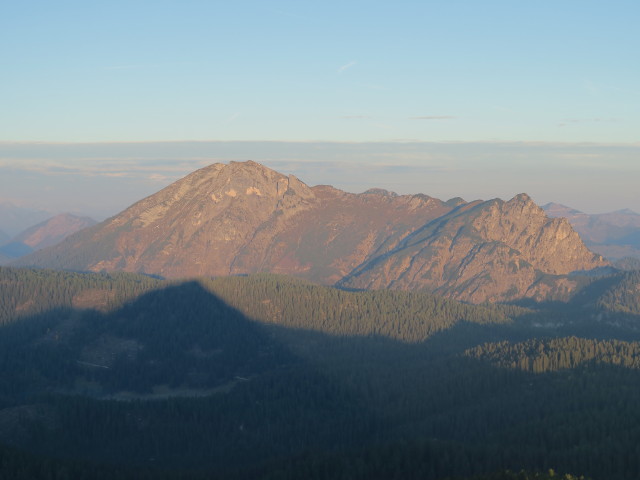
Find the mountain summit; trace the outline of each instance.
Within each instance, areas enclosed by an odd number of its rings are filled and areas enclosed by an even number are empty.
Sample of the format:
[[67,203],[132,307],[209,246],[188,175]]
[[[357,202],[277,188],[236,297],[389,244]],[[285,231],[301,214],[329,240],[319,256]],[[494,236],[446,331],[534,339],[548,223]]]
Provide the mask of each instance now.
[[[452,297],[473,302],[531,297],[544,298],[551,293],[551,281],[540,282],[540,277],[564,275],[576,270],[587,270],[608,264],[601,257],[590,252],[565,220],[551,219],[524,193],[508,201],[444,202],[425,195],[400,195],[380,189],[372,189],[360,194],[347,193],[329,186],[310,187],[292,175],[284,175],[252,161],[212,165],[196,171],[102,223],[71,236],[60,244],[27,257],[21,264],[92,271],[115,270],[156,274],[166,277],[214,276],[267,272],[295,275],[315,282],[355,288],[387,288],[435,290]],[[570,281],[557,277],[564,289],[571,289]]]
[[[426,289],[459,299],[475,302],[509,300],[524,297],[546,298],[558,294],[558,288],[569,291],[575,286],[571,280],[561,277],[577,270],[587,270],[608,264],[602,257],[589,251],[565,218],[549,219],[527,194],[521,194],[506,202],[499,199],[464,204],[408,236],[388,255],[376,258],[362,265],[339,283],[344,286],[355,288],[375,288]],[[540,281],[545,273],[545,281]]]

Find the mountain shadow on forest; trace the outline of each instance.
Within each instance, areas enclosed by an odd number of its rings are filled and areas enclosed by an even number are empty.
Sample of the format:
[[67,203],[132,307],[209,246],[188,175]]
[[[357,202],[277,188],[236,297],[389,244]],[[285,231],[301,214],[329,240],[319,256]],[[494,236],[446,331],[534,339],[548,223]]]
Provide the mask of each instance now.
[[134,394],[149,394],[161,388],[164,392],[230,387],[239,381],[246,381],[265,372],[294,364],[299,361],[284,347],[273,340],[259,325],[203,288],[198,282],[191,281],[146,292],[115,310],[104,312],[93,309],[57,308],[19,320],[3,329],[0,344],[6,355],[3,371],[13,376],[26,372],[17,365],[29,361],[30,382],[34,382],[46,391],[89,394],[97,397],[126,390]]
[[[125,468],[157,468],[165,476],[173,468],[177,476],[206,478],[214,473],[221,478],[387,478],[402,474],[403,478],[435,480],[450,475],[471,475],[506,468],[570,471],[603,480],[638,478],[640,458],[632,455],[640,430],[636,407],[640,402],[640,371],[613,365],[576,364],[575,368],[537,373],[496,367],[489,362],[463,355],[467,348],[504,341],[517,342],[541,335],[558,336],[558,330],[545,330],[517,322],[494,323],[463,321],[469,312],[453,301],[433,304],[458,311],[457,318],[418,342],[399,334],[394,338],[378,334],[406,324],[398,321],[389,329],[363,328],[359,335],[354,318],[335,331],[322,327],[323,322],[343,315],[361,315],[362,327],[367,326],[372,306],[389,302],[384,310],[394,313],[393,298],[419,299],[407,293],[366,293],[366,297],[265,276],[161,286],[113,308],[85,309],[69,307],[45,310],[0,327],[0,394],[0,440],[41,456],[94,462]],[[270,317],[244,313],[233,307],[250,300],[268,313],[287,314],[286,325],[269,322]],[[305,318],[308,312],[322,308],[322,300],[334,299],[321,316]],[[286,298],[263,303],[271,291],[280,291]],[[82,278],[99,286],[104,279],[97,275]],[[359,308],[346,309],[346,300]]]
[[117,465],[183,468],[215,468],[221,471],[243,468],[313,450],[332,451],[374,435],[375,417],[357,394],[340,382],[329,378],[307,360],[294,353],[259,324],[245,316],[193,281],[145,293],[122,307],[106,313],[95,310],[59,308],[21,319],[2,328],[0,338],[2,380],[0,384],[0,442],[48,456],[104,462]]

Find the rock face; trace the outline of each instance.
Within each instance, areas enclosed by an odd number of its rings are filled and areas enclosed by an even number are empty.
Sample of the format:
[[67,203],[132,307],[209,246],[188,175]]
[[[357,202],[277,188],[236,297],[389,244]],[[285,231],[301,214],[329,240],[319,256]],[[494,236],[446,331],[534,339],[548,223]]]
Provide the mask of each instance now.
[[506,202],[498,199],[461,205],[450,213],[430,223],[406,238],[389,254],[374,259],[362,265],[340,282],[342,286],[367,289],[388,287],[402,289],[427,289],[458,299],[474,302],[511,300],[524,297],[545,298],[561,289],[571,289],[575,286],[570,279],[552,277],[566,275],[577,270],[588,270],[607,265],[602,257],[589,251],[565,219],[549,219],[540,208],[525,194],[521,194]]
[[[445,202],[423,195],[399,195],[376,188],[360,194],[347,193],[328,186],[309,187],[292,175],[286,176],[253,162],[233,162],[228,165],[214,164],[193,173],[100,224],[71,236],[59,245],[27,257],[21,264],[95,271],[121,270],[179,277],[270,272],[294,275],[317,282],[355,288],[429,289],[460,299],[477,302],[534,296],[542,298],[555,288],[548,278],[607,265],[603,259],[589,251],[565,220],[547,218],[542,210],[524,193],[507,202],[499,200],[467,203],[460,199]],[[559,276],[555,282],[570,290],[572,282]]]

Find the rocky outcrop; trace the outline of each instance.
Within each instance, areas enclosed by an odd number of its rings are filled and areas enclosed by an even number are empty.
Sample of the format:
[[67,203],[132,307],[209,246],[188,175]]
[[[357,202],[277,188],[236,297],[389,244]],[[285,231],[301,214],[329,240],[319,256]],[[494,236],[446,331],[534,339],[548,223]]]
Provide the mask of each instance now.
[[474,302],[511,300],[526,297],[543,299],[558,293],[557,289],[570,290],[576,285],[567,278],[552,278],[580,270],[588,270],[609,264],[602,257],[589,251],[565,219],[549,219],[540,208],[524,193],[507,202],[496,200],[461,205],[451,213],[432,222],[408,237],[395,249],[362,265],[339,283],[345,287],[369,289],[373,288],[426,289],[462,300]]
[[[458,198],[445,202],[423,195],[401,195],[375,188],[360,194],[347,193],[329,186],[309,187],[292,175],[286,176],[253,162],[233,162],[227,165],[217,164],[198,170],[101,224],[73,235],[59,245],[29,257],[23,264],[97,271],[125,270],[174,277],[272,272],[298,276],[317,282],[355,288],[429,289],[453,297],[474,302],[520,298],[524,296],[549,296],[549,279],[578,270],[588,270],[607,263],[587,249],[565,220],[547,218],[542,210],[525,194],[508,201],[468,202]],[[570,280],[563,279],[565,289],[572,289]]]

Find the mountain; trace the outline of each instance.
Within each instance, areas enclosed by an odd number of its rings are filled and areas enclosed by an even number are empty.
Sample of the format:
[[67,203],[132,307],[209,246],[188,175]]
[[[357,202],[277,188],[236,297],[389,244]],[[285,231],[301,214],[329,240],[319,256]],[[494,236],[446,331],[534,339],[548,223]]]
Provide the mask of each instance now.
[[627,257],[635,257],[640,258],[640,214],[627,209],[601,214],[588,214],[557,203],[549,203],[542,207],[549,216],[567,218],[573,227],[580,235],[590,249],[612,260],[617,260]]
[[0,201],[0,228],[10,237],[14,236],[28,228],[51,217],[51,213],[44,211],[20,206],[8,201]]
[[424,195],[400,195],[380,189],[372,189],[360,194],[347,193],[329,186],[310,187],[292,175],[287,176],[250,161],[212,165],[196,171],[102,223],[72,235],[58,245],[24,258],[18,264],[92,271],[127,271],[173,277],[213,276],[268,272],[293,275],[319,283],[355,288],[382,288],[434,290],[461,300],[478,302],[526,297],[544,298],[559,289],[568,291],[575,287],[574,282],[557,276],[607,265],[605,260],[589,251],[565,219],[550,220],[527,195],[519,195],[507,203],[500,200],[466,202],[458,198],[446,202]]
[[463,205],[405,238],[393,251],[365,263],[340,282],[342,286],[369,289],[373,288],[428,289],[447,296],[472,302],[513,300],[520,297],[546,298],[556,290],[572,290],[576,286],[570,279],[559,277],[577,270],[588,270],[607,265],[601,256],[591,253],[584,245],[579,236],[565,219],[549,219],[527,194],[521,194],[506,202],[497,199]]
[[410,232],[450,211],[453,207],[424,195],[401,196],[380,189],[358,194],[347,193],[328,186],[309,187],[292,175],[286,176],[253,162],[232,162],[228,165],[216,164],[197,171],[132,206],[113,218],[70,237],[60,245],[24,260],[34,265],[97,271],[104,269],[158,274],[167,277],[184,277],[200,275],[231,275],[263,271],[292,274],[321,283],[334,283],[368,258],[388,251]]
[[51,246],[58,243],[68,236],[78,231],[96,224],[96,221],[86,216],[78,216],[68,213],[57,215],[49,219],[27,229],[12,239],[12,241],[21,243],[29,247],[33,250],[37,250]]
[[33,252],[54,245],[58,243],[68,236],[80,230],[96,224],[95,221],[88,217],[81,217],[70,214],[60,214],[27,229],[0,247],[0,254],[4,255],[4,260],[0,256],[0,264],[5,263]]
[[0,245],[4,244],[4,243],[10,239],[10,236],[4,232],[5,231],[0,230]]

